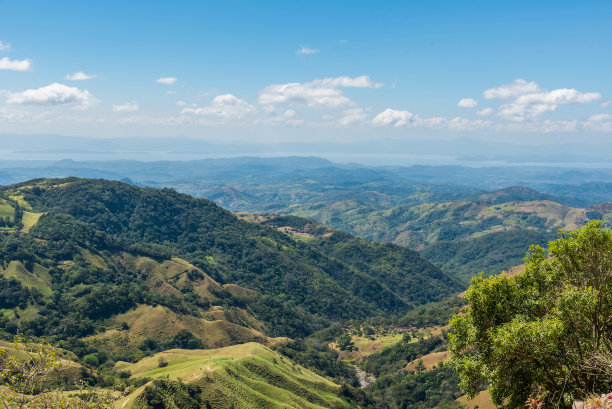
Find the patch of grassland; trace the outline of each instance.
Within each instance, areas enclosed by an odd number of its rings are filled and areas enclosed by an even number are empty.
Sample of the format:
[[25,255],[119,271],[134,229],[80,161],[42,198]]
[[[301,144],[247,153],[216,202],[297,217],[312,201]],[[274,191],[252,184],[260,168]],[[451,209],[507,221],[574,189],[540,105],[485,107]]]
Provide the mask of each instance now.
[[22,222],[23,226],[22,231],[26,233],[36,224],[43,213],[24,211],[23,214],[22,218]]
[[[52,294],[52,290],[48,283],[34,273],[28,271],[24,265],[24,264],[18,261],[10,261],[6,269],[1,271],[1,274],[6,278],[14,278],[20,282],[25,287],[30,288],[34,288],[41,292],[45,296],[49,296]],[[40,274],[44,274],[40,267],[34,270],[39,272]]]
[[13,221],[14,217],[14,208],[11,206],[2,202],[0,202],[0,218],[6,219],[7,216],[11,222]]
[[26,201],[23,194],[16,194],[8,196],[10,199],[17,202],[22,209],[26,210],[32,210],[32,208],[30,204]]
[[108,266],[102,257],[99,256],[92,253],[88,250],[83,248],[80,248],[80,252],[83,257],[87,263],[95,267],[99,268],[103,270],[107,270]]
[[496,407],[491,401],[490,397],[489,392],[485,390],[474,397],[474,399],[470,400],[465,395],[456,400],[463,405],[468,409],[472,409],[476,408],[483,409],[495,409]]
[[118,331],[114,329],[83,339],[89,344],[101,350],[109,352],[122,350],[126,351],[138,352],[138,347],[145,339],[164,340],[170,339],[183,329],[187,329],[204,342],[209,347],[214,348],[226,346],[238,342],[258,341],[265,342],[266,338],[259,332],[253,329],[243,327],[221,319],[212,321],[201,318],[179,314],[165,307],[159,306],[154,307],[145,305],[141,305],[136,308],[113,318],[111,324],[118,327],[124,322],[128,324],[129,330]]
[[343,351],[338,349],[335,343],[330,343],[330,348],[335,349],[338,353],[338,358],[341,360],[357,363],[361,362],[368,356],[374,353],[381,351],[386,348],[396,344],[402,340],[404,334],[398,333],[386,333],[367,336],[352,335],[352,340],[357,350],[349,351]]
[[450,351],[443,351],[441,352],[435,352],[427,354],[416,360],[412,361],[406,366],[406,370],[410,371],[417,369],[419,361],[421,361],[426,370],[430,370],[450,357]]
[[[144,359],[134,364],[118,362],[114,368],[121,371],[130,370],[133,379],[147,377],[155,379],[181,380],[186,383],[201,387],[203,401],[219,403],[212,406],[216,408],[233,407],[237,409],[258,408],[279,408],[295,407],[312,409],[338,407],[347,407],[337,395],[338,385],[296,364],[266,347],[256,343],[248,343],[212,350],[169,350]],[[118,402],[117,407],[128,408],[141,408],[141,395],[145,388],[141,388]],[[163,367],[159,366],[160,357],[168,364]]]

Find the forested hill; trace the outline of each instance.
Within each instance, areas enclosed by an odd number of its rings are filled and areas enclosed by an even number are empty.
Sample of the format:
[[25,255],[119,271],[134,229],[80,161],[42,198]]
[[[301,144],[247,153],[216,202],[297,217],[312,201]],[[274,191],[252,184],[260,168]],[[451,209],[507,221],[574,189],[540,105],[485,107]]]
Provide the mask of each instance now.
[[[412,251],[391,245],[376,245],[339,233],[332,233],[325,243],[298,240],[275,229],[241,220],[210,201],[196,198],[167,189],[142,188],[115,181],[70,178],[66,179],[41,179],[1,188],[0,194],[8,199],[19,201],[24,209],[53,214],[66,214],[129,245],[148,246],[155,244],[172,254],[185,259],[221,284],[234,283],[257,291],[267,300],[251,306],[251,313],[273,328],[272,335],[299,335],[312,330],[311,326],[318,321],[357,318],[406,312],[414,305],[440,300],[461,289],[460,284]],[[367,258],[347,257],[351,254],[368,254]],[[305,323],[306,315],[314,318]]]

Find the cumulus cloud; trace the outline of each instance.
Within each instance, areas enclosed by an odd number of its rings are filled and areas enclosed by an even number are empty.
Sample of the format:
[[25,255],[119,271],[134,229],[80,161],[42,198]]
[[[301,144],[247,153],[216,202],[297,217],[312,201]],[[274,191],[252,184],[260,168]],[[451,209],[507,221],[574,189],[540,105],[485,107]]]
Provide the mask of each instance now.
[[274,104],[283,104],[313,107],[341,107],[353,104],[351,100],[342,94],[341,88],[349,87],[364,88],[381,88],[383,84],[371,80],[369,76],[352,77],[344,76],[332,78],[316,79],[314,81],[302,83],[297,82],[293,83],[269,85],[261,91],[258,102],[263,105]]
[[11,48],[11,45],[9,43],[5,43],[1,41],[0,42],[0,51],[7,50]]
[[319,49],[315,49],[304,46],[301,46],[301,47],[296,53],[300,55],[310,55],[315,54],[319,52]]
[[86,109],[96,104],[99,101],[87,90],[82,90],[75,87],[71,87],[58,83],[54,83],[47,86],[36,89],[29,89],[22,92],[8,93],[7,103],[12,104],[49,105],[71,105],[75,109]]
[[470,120],[465,118],[457,117],[449,120],[449,119],[442,117],[423,118],[409,111],[395,110],[389,108],[375,116],[372,121],[372,125],[381,126],[410,127],[415,128],[417,127],[435,129],[445,129],[465,131],[471,131],[483,129],[487,129],[493,127],[493,122],[481,120]]
[[85,73],[81,71],[74,72],[76,73],[66,75],[65,78],[66,80],[79,81],[92,79],[97,77],[94,75],[85,74]]
[[461,108],[473,108],[477,106],[479,102],[472,98],[463,98],[458,102],[457,106]]
[[345,106],[351,104],[351,100],[343,95],[340,89],[329,87],[316,87],[302,83],[290,83],[286,84],[272,85],[267,87],[261,92],[258,100],[260,104],[277,104],[302,105],[313,107],[334,107]]
[[31,71],[31,62],[29,59],[19,60],[12,60],[7,57],[0,58],[0,70],[26,71]]
[[488,107],[477,111],[476,114],[482,116],[486,116],[491,115],[494,111],[494,109],[490,107]]
[[288,109],[283,112],[277,112],[272,106],[268,106],[263,110],[268,114],[268,118],[262,119],[256,119],[254,122],[255,125],[261,124],[274,125],[280,124],[287,125],[299,126],[304,124],[304,119],[295,119],[296,111],[292,109]]
[[591,92],[583,93],[574,89],[563,88],[561,89],[557,89],[546,92],[531,93],[518,96],[515,101],[518,104],[530,105],[531,104],[546,104],[550,105],[567,104],[581,104],[595,101],[601,98],[601,94],[597,92]]
[[572,88],[562,88],[550,90],[544,89],[534,82],[528,82],[522,79],[518,79],[511,83],[502,85],[485,90],[483,94],[486,99],[499,99],[512,100],[497,107],[497,115],[505,119],[516,122],[532,121],[544,113],[556,111],[559,105],[591,103],[600,99],[602,94],[595,92],[582,92]]
[[343,116],[337,121],[338,125],[343,126],[347,126],[351,125],[362,124],[366,122],[368,118],[366,113],[363,108],[354,108],[356,109],[351,109],[343,111]]
[[378,82],[374,82],[370,77],[366,75],[355,77],[341,76],[332,78],[316,79],[310,83],[316,86],[331,87],[343,87],[366,88],[381,88],[385,84]]
[[185,108],[180,112],[183,114],[208,115],[216,116],[224,118],[241,118],[250,113],[255,112],[255,107],[244,100],[237,97],[231,94],[225,94],[223,95],[219,95],[214,98],[211,105],[203,107],[189,107]]
[[396,110],[389,108],[384,111],[376,115],[372,121],[373,124],[378,126],[393,125],[399,127],[407,125],[415,120],[416,115],[408,111]]
[[135,102],[127,102],[123,104],[112,105],[112,108],[114,112],[131,112],[138,111],[139,109],[139,105]]
[[552,112],[557,109],[557,105],[542,104],[528,105],[514,103],[509,104],[504,104],[498,107],[497,115],[510,121],[520,122],[534,119],[547,112]]
[[510,99],[525,94],[539,92],[541,89],[537,83],[533,82],[528,82],[523,79],[517,79],[511,83],[505,84],[485,90],[483,93],[484,99]]
[[590,122],[596,122],[603,121],[612,120],[612,114],[596,114],[590,116],[587,121]]
[[173,85],[179,79],[175,77],[161,77],[156,80],[156,82],[161,84],[168,85]]
[[583,126],[584,128],[592,131],[607,132],[612,132],[612,114],[596,114],[591,116],[584,122]]

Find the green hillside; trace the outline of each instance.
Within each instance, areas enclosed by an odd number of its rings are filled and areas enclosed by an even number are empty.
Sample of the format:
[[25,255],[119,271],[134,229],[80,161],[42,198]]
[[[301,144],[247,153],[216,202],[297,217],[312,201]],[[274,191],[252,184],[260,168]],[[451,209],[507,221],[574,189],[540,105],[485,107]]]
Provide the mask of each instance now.
[[[122,371],[130,371],[132,379],[144,378],[152,380],[117,403],[117,407],[140,409],[149,407],[154,402],[161,399],[168,408],[171,402],[179,408],[279,408],[294,407],[314,409],[327,408],[349,408],[348,404],[338,396],[340,386],[292,362],[285,357],[259,344],[248,343],[219,349],[207,350],[168,350],[133,364],[117,363],[116,369]],[[161,367],[159,361],[165,362]]]
[[184,260],[170,256],[162,250],[127,245],[101,232],[97,232],[69,216],[48,214],[43,216],[28,234],[4,237],[0,244],[0,307],[4,313],[0,320],[3,336],[7,337],[19,331],[29,336],[45,336],[60,340],[81,356],[91,353],[113,360],[120,359],[132,360],[173,344],[179,345],[193,338],[196,346],[218,347],[247,341],[274,342],[264,335],[268,328],[246,310],[246,300],[261,297],[258,293],[251,293],[237,286],[222,286],[201,270]]
[[[384,256],[392,272],[362,263],[358,265],[347,259],[327,255],[321,245],[293,240],[289,235],[261,225],[240,220],[208,200],[198,199],[167,189],[145,189],[117,182],[73,178],[61,180],[39,180],[5,188],[5,194],[20,195],[38,211],[69,214],[97,230],[105,232],[131,245],[140,245],[144,242],[162,246],[171,253],[188,260],[220,283],[234,283],[249,288],[269,297],[276,297],[274,301],[254,303],[250,310],[269,323],[276,320],[270,327],[273,335],[294,336],[313,330],[308,325],[316,325],[320,320],[303,320],[303,313],[312,314],[332,320],[405,312],[414,305],[442,299],[462,288],[459,284],[413,252],[394,246],[372,245],[364,241],[350,239],[351,246],[367,248],[370,253],[393,254]],[[399,291],[395,287],[398,281],[409,281],[412,285]],[[340,236],[333,245],[340,248],[348,236]],[[423,290],[413,291],[409,289],[417,287]],[[281,321],[277,318],[286,315]]]

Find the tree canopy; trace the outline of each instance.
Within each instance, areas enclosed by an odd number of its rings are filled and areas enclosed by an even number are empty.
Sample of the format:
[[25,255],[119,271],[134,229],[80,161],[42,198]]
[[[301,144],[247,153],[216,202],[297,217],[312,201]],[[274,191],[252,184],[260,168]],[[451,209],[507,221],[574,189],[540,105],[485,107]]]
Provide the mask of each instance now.
[[448,364],[460,373],[462,390],[471,397],[488,387],[493,402],[499,406],[512,407],[523,406],[527,399],[536,397],[551,406],[570,407],[573,401],[589,394],[609,393],[612,389],[612,379],[609,368],[601,364],[612,355],[612,231],[603,227],[603,222],[595,221],[572,233],[561,233],[557,240],[549,243],[548,250],[534,245],[527,254],[525,272],[512,277],[502,275],[473,278],[465,297],[468,304],[461,313],[452,318],[449,338],[453,355]]

